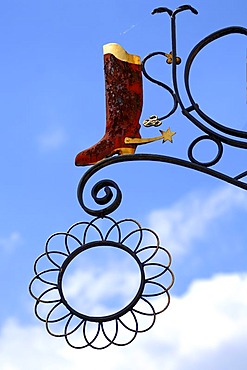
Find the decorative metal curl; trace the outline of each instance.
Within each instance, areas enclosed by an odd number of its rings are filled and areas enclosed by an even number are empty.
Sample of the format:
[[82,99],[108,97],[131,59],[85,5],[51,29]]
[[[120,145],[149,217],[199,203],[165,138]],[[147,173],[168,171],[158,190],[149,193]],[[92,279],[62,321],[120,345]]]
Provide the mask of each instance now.
[[148,74],[146,68],[146,64],[148,60],[156,56],[160,55],[167,58],[167,53],[163,52],[153,52],[145,57],[142,62],[142,67],[143,75],[151,82],[165,89],[171,96],[173,100],[173,105],[169,112],[166,114],[160,117],[157,117],[157,120],[161,121],[171,116],[176,110],[178,106],[178,102],[177,97],[172,88],[170,87],[166,84],[156,79],[155,79]]
[[[221,124],[212,119],[201,110],[198,103],[193,99],[189,84],[190,71],[194,60],[198,54],[205,46],[218,39],[227,35],[234,34],[241,34],[247,36],[247,29],[243,27],[235,26],[224,28],[212,33],[199,42],[192,50],[189,55],[185,65],[184,76],[184,80],[186,89],[191,105],[190,107],[185,107],[180,96],[177,80],[177,70],[176,72],[177,64],[174,57],[172,64],[172,71],[173,89],[169,89],[176,98],[181,108],[183,114],[200,129],[210,136],[217,136],[220,141],[229,145],[241,148],[247,148],[247,142],[235,140],[229,138],[219,134],[206,126],[192,115],[191,112],[194,111],[206,122],[216,129],[228,135],[246,139],[247,137],[247,132],[238,130],[232,129]],[[171,19],[172,49],[172,55],[176,55],[176,22],[175,15],[180,12],[186,10],[190,10],[195,14],[199,13],[193,8],[187,5],[180,7],[173,12],[166,9],[168,8],[161,8],[170,15]],[[162,52],[156,52],[150,54],[144,58],[144,62],[157,54],[162,54]],[[156,81],[145,74],[144,75],[151,81],[163,87],[164,84]],[[158,13],[154,10],[152,14]],[[168,85],[165,87],[168,91]]]
[[[98,171],[97,165],[93,166],[81,179],[78,185],[77,191],[77,195],[78,201],[84,211],[90,215],[94,216],[103,217],[111,213],[116,210],[119,206],[121,202],[122,198],[122,194],[120,189],[118,185],[114,181],[110,180],[104,180],[100,181],[94,185],[92,189],[91,194],[96,204],[101,205],[105,205],[109,203],[112,199],[114,195],[111,189],[113,187],[116,191],[115,198],[111,204],[104,208],[99,210],[95,209],[91,209],[86,206],[83,199],[83,194],[85,186],[90,178],[94,173]],[[105,196],[101,198],[97,196],[100,190],[104,190]]]
[[[90,222],[79,222],[75,224],[66,232],[62,232],[51,235],[47,241],[44,253],[35,261],[34,268],[35,276],[32,280],[29,287],[30,293],[36,301],[35,308],[35,313],[38,318],[45,323],[48,333],[56,337],[64,337],[67,343],[74,348],[80,348],[91,347],[95,349],[103,349],[112,344],[119,346],[127,345],[135,339],[138,333],[145,332],[153,327],[157,315],[166,310],[170,302],[169,291],[174,282],[174,276],[170,268],[171,264],[171,257],[168,251],[160,246],[160,242],[156,233],[150,229],[144,228],[135,220],[127,219],[116,221],[108,216],[104,220],[111,224],[104,234],[97,225],[98,217]],[[110,315],[98,316],[91,316],[80,311],[68,302],[63,282],[66,271],[71,262],[86,251],[101,247],[107,247],[119,249],[127,253],[135,262],[139,269],[140,281],[139,287],[131,302],[120,310]],[[59,236],[63,241],[63,245],[60,241],[55,250],[50,246]],[[91,230],[98,235],[98,240],[88,241]],[[122,228],[123,224],[128,224],[130,230],[124,232]],[[110,335],[108,325],[111,321],[111,333],[114,326],[113,334]],[[146,324],[140,319],[144,316],[148,319]],[[84,283],[83,290],[92,289]],[[121,339],[120,331],[124,331],[124,338]],[[144,237],[145,233],[148,237],[148,245]],[[162,297],[158,301],[151,298]],[[45,269],[40,270],[41,266],[46,266]],[[135,236],[135,244],[132,243]],[[159,260],[156,259],[159,253]]]
[[[247,183],[240,180],[247,175],[247,171],[244,172],[234,177],[229,176],[218,171],[212,169],[208,167],[218,162],[222,156],[223,150],[221,142],[216,138],[205,135],[198,138],[193,141],[189,148],[189,154],[191,161],[184,160],[179,158],[156,154],[144,154],[124,155],[112,157],[103,160],[91,167],[87,171],[82,177],[79,183],[77,193],[79,203],[85,211],[91,215],[96,215],[100,217],[107,215],[116,210],[120,203],[121,196],[119,192],[117,198],[116,198],[114,203],[100,210],[92,210],[86,207],[83,201],[83,195],[86,184],[91,177],[97,172],[104,168],[117,163],[137,161],[144,161],[159,162],[176,165],[195,170],[204,173],[243,189],[247,190]],[[218,145],[218,152],[215,159],[209,162],[202,163],[194,158],[193,151],[194,146],[200,141],[207,139],[213,141]],[[102,188],[108,185],[110,180],[102,180],[101,183]],[[113,181],[115,189],[117,189],[121,192],[117,184]]]
[[[165,89],[173,97],[173,106],[167,114],[158,119],[161,121],[169,117],[176,111],[179,106],[183,115],[199,128],[206,135],[199,136],[189,145],[188,152],[188,158],[193,165],[189,165],[185,162],[176,158],[169,158],[164,156],[162,161],[177,164],[207,173],[244,189],[247,188],[245,183],[238,181],[247,175],[247,171],[244,171],[234,177],[230,177],[218,172],[212,171],[202,171],[202,168],[197,166],[210,167],[219,162],[223,155],[224,144],[238,148],[242,148],[247,149],[247,132],[228,127],[214,120],[201,110],[199,104],[194,99],[191,92],[189,80],[191,68],[196,57],[203,48],[212,42],[218,39],[231,34],[239,34],[247,36],[247,29],[243,27],[233,26],[224,28],[212,33],[199,42],[192,50],[189,55],[185,64],[184,75],[184,81],[187,94],[191,104],[189,107],[185,107],[180,95],[177,78],[177,57],[176,26],[176,15],[182,11],[189,10],[194,14],[198,14],[196,9],[188,5],[183,5],[173,11],[165,7],[160,7],[153,10],[152,14],[167,13],[171,20],[171,36],[172,50],[170,54],[173,56],[172,61],[172,80],[173,88],[164,83],[151,77],[147,72],[146,67],[146,62],[157,55],[166,56],[168,55],[162,51],[150,53],[143,60],[143,73],[146,78],[153,83]],[[207,139],[215,142],[218,148],[218,152],[216,156],[213,160],[207,162],[203,162],[196,159],[193,154],[194,147],[199,141]],[[192,114],[192,112],[198,113],[199,118]],[[151,159],[149,156],[148,160],[155,160]]]

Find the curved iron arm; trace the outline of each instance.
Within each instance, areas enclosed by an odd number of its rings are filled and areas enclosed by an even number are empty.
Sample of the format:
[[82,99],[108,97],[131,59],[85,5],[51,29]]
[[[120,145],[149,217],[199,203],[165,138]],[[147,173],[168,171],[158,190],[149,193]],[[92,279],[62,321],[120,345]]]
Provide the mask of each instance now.
[[[192,109],[196,111],[199,116],[213,127],[222,132],[239,138],[247,139],[247,132],[234,129],[225,126],[219,123],[212,119],[201,110],[194,100],[191,93],[189,85],[189,76],[192,64],[195,58],[202,49],[207,45],[215,40],[230,34],[241,34],[247,36],[247,29],[242,27],[235,26],[231,26],[217,31],[209,35],[197,44],[192,50],[187,60],[185,67],[184,77],[186,90],[190,101],[192,105],[189,109],[185,109],[182,105],[182,113],[194,123],[202,130],[208,133],[210,133],[206,127],[197,120],[194,120],[194,117],[189,113]],[[220,135],[218,135],[221,141],[227,144],[238,147],[247,148],[247,143],[235,140],[230,139]]]
[[[93,210],[85,206],[83,198],[84,189],[89,179],[96,173],[102,169],[113,164],[124,162],[139,161],[150,161],[161,162],[180,166],[198,171],[207,174],[231,184],[243,189],[247,191],[247,184],[239,179],[246,175],[247,171],[235,177],[231,177],[202,165],[178,158],[155,154],[135,154],[133,155],[124,155],[108,158],[99,162],[89,169],[82,177],[78,185],[77,194],[79,203],[85,212],[94,216],[103,217],[111,213],[117,209],[121,202],[122,196],[121,191],[117,184],[110,180],[102,180],[93,187],[92,194],[96,204],[101,205],[107,204],[113,199],[113,194],[110,187],[113,187],[117,192],[116,196],[111,205],[110,205],[100,210]],[[106,195],[102,198],[98,198],[95,189],[100,190],[104,189]]]

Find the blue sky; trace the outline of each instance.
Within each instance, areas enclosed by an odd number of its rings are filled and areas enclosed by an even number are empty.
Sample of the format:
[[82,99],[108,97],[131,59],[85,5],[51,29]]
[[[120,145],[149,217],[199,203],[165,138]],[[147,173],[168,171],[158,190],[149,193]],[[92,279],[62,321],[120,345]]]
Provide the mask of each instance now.
[[[44,250],[45,240],[54,232],[67,230],[72,223],[91,219],[81,210],[76,197],[77,184],[87,168],[74,167],[74,158],[78,152],[96,143],[103,136],[105,125],[105,108],[102,48],[105,43],[118,42],[129,52],[144,57],[151,52],[159,50],[167,52],[171,50],[169,17],[165,14],[149,15],[155,7],[164,6],[174,9],[182,4],[178,1],[104,0],[89,1],[61,0],[12,0],[1,2],[0,25],[1,71],[0,75],[1,165],[2,178],[1,182],[0,279],[1,300],[0,307],[0,356],[2,370],[32,370],[38,362],[40,369],[79,369],[83,366],[93,369],[127,369],[136,364],[135,369],[197,370],[229,370],[234,366],[239,370],[246,369],[247,309],[247,233],[246,229],[247,195],[245,191],[200,173],[167,164],[142,162],[118,164],[105,169],[92,180],[107,178],[115,180],[123,192],[123,203],[113,215],[115,219],[132,218],[137,220],[145,227],[150,227],[158,232],[162,243],[172,254],[176,280],[171,292],[172,302],[168,310],[157,318],[157,323],[147,334],[139,334],[131,345],[121,348],[111,348],[100,352],[70,349],[63,339],[57,339],[48,335],[43,324],[33,314],[33,301],[28,292],[28,285],[33,276],[33,262]],[[246,79],[246,41],[244,36],[234,35],[217,41],[203,49],[191,70],[191,89],[196,100],[207,114],[229,127],[247,131]],[[223,2],[191,0],[190,4],[199,11],[197,16],[187,11],[177,16],[178,55],[183,59],[178,69],[179,83],[185,105],[190,104],[183,85],[183,70],[187,56],[194,45],[210,33],[224,27],[235,25],[247,27],[247,3],[243,0]],[[138,148],[137,153],[156,153],[187,159],[187,148],[191,141],[202,133],[183,117],[179,109],[160,128],[175,131],[174,144],[157,142]],[[158,87],[144,80],[144,104],[141,122],[152,114],[164,115],[171,105],[170,97]],[[246,154],[244,150],[225,146],[222,161],[214,168],[234,176],[246,169]],[[103,280],[108,283],[121,267],[129,271],[118,284],[129,288],[133,283],[130,278],[134,272],[115,256]],[[150,65],[150,73],[171,86],[171,68],[162,60]],[[90,297],[93,306],[99,304],[96,293],[103,287],[93,284],[97,266],[92,259],[88,264],[87,278],[91,284]],[[81,288],[76,286],[76,277],[81,275],[76,266],[71,276],[71,294],[76,300]],[[158,128],[141,128],[142,137],[159,136]],[[208,151],[204,147],[203,158],[210,159]],[[90,192],[85,200],[90,201]]]

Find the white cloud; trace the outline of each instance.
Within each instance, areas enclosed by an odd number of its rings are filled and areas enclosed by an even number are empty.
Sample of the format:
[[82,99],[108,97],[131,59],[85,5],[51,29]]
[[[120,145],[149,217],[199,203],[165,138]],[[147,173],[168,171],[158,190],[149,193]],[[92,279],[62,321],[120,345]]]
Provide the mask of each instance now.
[[204,237],[207,231],[210,230],[210,227],[215,221],[220,220],[223,215],[226,215],[236,209],[242,209],[247,210],[247,197],[244,191],[229,186],[217,190],[209,195],[205,195],[204,193],[193,193],[180,200],[169,208],[152,211],[149,217],[150,227],[156,231],[160,237],[163,244],[167,245],[173,256],[177,257],[178,256],[188,252],[193,242]]
[[7,252],[11,252],[17,247],[22,244],[22,238],[20,234],[21,233],[14,231],[16,232],[12,232],[9,236],[5,237],[0,237],[0,250]]
[[38,142],[41,149],[46,151],[55,150],[61,147],[66,141],[66,133],[64,129],[60,127],[53,127],[48,130],[39,136],[41,137],[38,138]]
[[[187,293],[183,296],[179,298],[174,298],[174,303],[168,312],[165,320],[174,342],[177,346],[181,356],[186,356],[191,353],[201,351],[210,351],[223,345],[242,333],[242,329],[246,329],[246,338],[247,336],[247,317],[246,313],[247,303],[247,296],[246,292],[247,284],[247,274],[236,275],[217,275],[209,280],[198,280],[193,283]],[[173,326],[170,322],[174,323],[176,319],[176,324],[175,331]],[[171,339],[165,339],[169,343]]]
[[[35,325],[24,326],[12,319],[6,322],[0,334],[0,347],[1,369],[6,370],[32,370],[38,362],[40,370],[67,370],[71,369],[78,370],[85,367],[91,369],[124,370],[128,369],[143,370],[209,370],[229,370],[233,368],[240,370],[246,370],[247,356],[246,348],[247,336],[247,274],[224,274],[218,275],[206,280],[195,280],[184,295],[179,297],[172,297],[170,306],[166,312],[158,316],[154,327],[147,333],[139,334],[133,343],[125,347],[110,346],[107,350],[97,351],[90,349],[74,350],[67,346],[63,339],[51,337],[46,331],[44,325],[40,321]],[[151,227],[159,232],[164,240],[169,239],[178,254],[181,253],[180,244],[188,251],[192,242],[203,237],[212,223],[236,209],[247,209],[247,199],[244,192],[228,187],[217,191],[206,197],[202,193],[192,194],[168,209],[154,212],[149,220],[156,224]],[[68,297],[72,298],[79,303],[82,296],[82,286],[78,282],[85,282],[89,289],[83,297],[98,309],[104,309],[104,303],[98,304],[106,291],[104,287],[110,287],[112,281],[117,282],[111,294],[125,295],[135,278],[130,270],[124,277],[117,273],[126,270],[122,260],[117,266],[106,266],[99,260],[105,270],[105,275],[98,278],[99,271],[97,265],[95,269],[89,268],[83,271],[75,269],[66,282]],[[107,296],[111,301],[111,295]]]
[[0,354],[2,370],[32,370],[36,367],[40,370],[80,370],[84,368],[110,370],[124,370],[128,369],[143,370],[158,370],[162,369],[171,370],[229,370],[233,368],[240,370],[246,370],[247,354],[246,350],[247,334],[247,274],[239,274],[225,275],[215,276],[208,280],[198,280],[194,282],[183,296],[178,298],[172,296],[172,303],[166,312],[158,316],[156,324],[148,333],[139,334],[134,342],[127,347],[119,348],[112,346],[105,350],[97,351],[89,349],[79,350],[74,350],[67,346],[63,339],[53,338],[47,334],[42,324],[24,326],[14,320],[8,320],[2,328],[0,335]]

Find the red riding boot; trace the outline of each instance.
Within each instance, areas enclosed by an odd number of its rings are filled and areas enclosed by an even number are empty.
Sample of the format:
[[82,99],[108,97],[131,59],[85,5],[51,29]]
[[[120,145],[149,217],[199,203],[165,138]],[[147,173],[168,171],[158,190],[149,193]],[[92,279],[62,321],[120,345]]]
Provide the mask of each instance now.
[[125,144],[125,137],[136,138],[141,138],[139,131],[140,129],[139,119],[141,114],[143,101],[142,78],[142,70],[140,57],[135,55],[129,54],[118,44],[108,44],[104,46],[104,64],[105,80],[106,102],[106,129],[105,134],[101,140],[93,146],[79,153],[75,159],[75,164],[78,166],[92,165],[103,159],[111,156],[115,154],[134,154],[137,144]]

